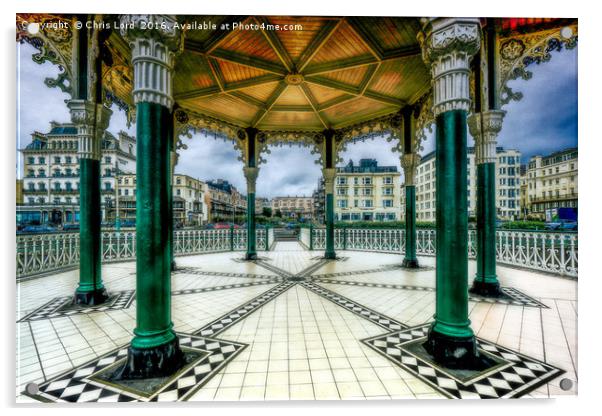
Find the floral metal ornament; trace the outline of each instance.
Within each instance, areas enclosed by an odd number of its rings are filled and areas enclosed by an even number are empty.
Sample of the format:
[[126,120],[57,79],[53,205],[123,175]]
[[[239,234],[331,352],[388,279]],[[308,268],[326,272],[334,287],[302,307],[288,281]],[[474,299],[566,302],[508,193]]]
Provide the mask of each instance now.
[[390,148],[392,152],[400,151],[402,121],[402,116],[400,112],[396,112],[391,114],[336,130],[335,137],[335,142],[336,162],[338,163],[343,161],[339,155],[345,152],[349,143],[365,142],[366,140],[383,137],[389,142],[394,142],[394,147]]
[[258,166],[266,161],[263,156],[271,153],[269,146],[282,147],[286,146],[290,147],[295,146],[310,148],[310,155],[319,155],[319,158],[314,162],[322,166],[324,158],[322,146],[324,135],[320,132],[296,131],[260,131],[257,136],[258,140],[258,147],[257,145],[258,156],[257,160]]
[[175,125],[175,136],[178,138],[176,142],[176,148],[186,150],[187,146],[181,142],[181,137],[185,137],[192,140],[194,134],[202,134],[233,143],[233,146],[238,155],[237,160],[245,162],[245,155],[243,143],[239,136],[239,131],[245,132],[240,127],[202,114],[185,111],[179,108],[174,111]]
[[71,95],[71,88],[70,84],[72,77],[71,69],[72,47],[72,29],[73,21],[58,15],[44,14],[16,14],[16,40],[22,44],[25,42],[31,45],[39,51],[32,56],[32,60],[38,64],[42,64],[48,62],[58,66],[60,72],[56,78],[47,77],[44,81],[45,85],[51,88],[57,87],[62,91]]
[[575,48],[578,40],[578,28],[576,23],[565,27],[525,34],[514,34],[510,37],[500,38],[497,42],[500,59],[499,69],[500,73],[499,96],[502,105],[507,104],[511,101],[520,101],[524,94],[509,87],[507,82],[517,79],[530,80],[533,74],[526,68],[533,63],[538,64],[549,61],[552,57],[552,52]]

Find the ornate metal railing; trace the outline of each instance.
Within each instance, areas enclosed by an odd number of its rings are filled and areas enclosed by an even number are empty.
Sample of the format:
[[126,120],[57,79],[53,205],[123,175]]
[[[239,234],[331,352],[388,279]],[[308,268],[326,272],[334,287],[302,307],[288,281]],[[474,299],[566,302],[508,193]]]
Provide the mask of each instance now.
[[[557,274],[578,277],[578,237],[576,233],[564,233],[529,231],[517,231],[497,230],[496,258],[499,263],[544,271]],[[405,253],[405,229],[335,229],[335,249],[401,253]],[[417,254],[427,256],[434,256],[436,252],[436,232],[432,229],[418,229],[417,234]],[[314,228],[311,233],[313,249],[320,250],[325,248],[325,228]],[[468,237],[468,256],[472,259],[476,258],[477,252],[476,230],[469,230]],[[311,246],[310,242],[305,242],[309,237],[310,233],[302,230],[301,239],[304,244]]]
[[[17,236],[16,269],[17,278],[30,276],[76,266],[79,262],[79,233],[59,233]],[[218,229],[214,230],[179,230],[174,233],[174,252],[175,256],[230,251],[239,251],[246,250],[247,234],[246,229]],[[134,259],[136,254],[136,231],[111,231],[102,233],[102,246],[103,262],[114,262]],[[270,240],[268,233],[272,230],[258,229],[256,233],[257,250],[266,250],[270,241],[273,241],[273,233]]]

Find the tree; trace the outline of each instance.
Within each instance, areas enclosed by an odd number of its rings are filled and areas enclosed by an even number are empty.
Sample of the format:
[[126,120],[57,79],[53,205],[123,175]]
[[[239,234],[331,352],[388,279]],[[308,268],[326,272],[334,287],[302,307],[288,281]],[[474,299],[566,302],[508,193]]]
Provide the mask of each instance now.
[[262,215],[266,217],[271,217],[272,215],[272,208],[270,207],[263,207],[262,210]]
[[282,213],[280,209],[277,209],[275,213],[275,217],[283,218],[282,217]]

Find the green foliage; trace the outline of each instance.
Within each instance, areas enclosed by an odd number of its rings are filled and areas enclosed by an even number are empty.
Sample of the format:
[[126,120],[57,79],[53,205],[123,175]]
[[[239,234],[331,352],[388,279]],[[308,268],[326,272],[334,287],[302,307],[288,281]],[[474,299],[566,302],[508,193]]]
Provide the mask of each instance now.
[[277,209],[274,215],[275,217],[282,218],[282,213],[280,209]]
[[272,208],[268,207],[263,207],[262,210],[262,216],[267,217],[272,217]]
[[502,229],[537,230],[545,230],[545,222],[541,221],[510,221],[508,222],[504,222],[497,228]]
[[[360,221],[350,222],[344,221],[346,222],[336,222],[335,225],[336,228],[384,228],[388,229],[395,228],[405,228],[405,222],[401,221],[388,221],[384,222],[374,221]],[[417,222],[416,225],[417,228],[435,228],[435,223],[431,222]]]

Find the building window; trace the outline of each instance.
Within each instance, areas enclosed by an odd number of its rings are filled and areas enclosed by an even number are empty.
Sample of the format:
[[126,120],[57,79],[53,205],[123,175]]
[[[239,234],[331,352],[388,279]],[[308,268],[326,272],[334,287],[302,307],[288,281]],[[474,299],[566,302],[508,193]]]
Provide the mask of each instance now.
[[105,159],[105,163],[110,164],[111,164],[111,158],[110,156],[106,156]]
[[338,199],[337,202],[337,206],[340,208],[347,208],[347,200],[343,199]]
[[66,156],[65,159],[65,163],[67,164],[71,164],[72,162],[72,157],[70,156]]
[[105,190],[111,190],[111,184],[110,182],[106,182],[104,183],[105,187]]
[[372,189],[370,188],[364,188],[362,194],[362,195],[367,196],[373,195],[372,194]]
[[370,177],[363,177],[362,180],[362,184],[365,185],[371,185],[372,183],[372,178]]
[[45,164],[45,159],[44,157],[40,157],[38,158],[39,164]]
[[35,164],[35,158],[33,157],[29,157],[27,158],[28,164]]
[[33,169],[28,169],[27,173],[27,177],[34,177],[35,175],[35,173]]
[[384,177],[383,180],[383,184],[387,184],[388,185],[393,183],[393,178],[388,176],[389,177]]
[[65,185],[65,187],[67,191],[71,191],[72,189],[72,183],[70,182],[66,182]]
[[129,190],[127,189],[124,190],[124,195],[127,196],[129,195]]
[[389,208],[393,207],[393,200],[391,199],[385,199],[382,201],[384,209],[385,208]]
[[393,188],[391,187],[386,187],[384,188],[383,189],[383,195],[392,195],[393,193]]
[[372,208],[373,206],[372,200],[370,199],[367,199],[363,200],[363,207],[366,208]]
[[58,156],[54,158],[54,163],[56,164],[60,164],[61,162],[61,158]]
[[340,177],[340,176],[336,178],[337,180],[337,185],[346,185],[347,183],[347,178],[345,177]]

